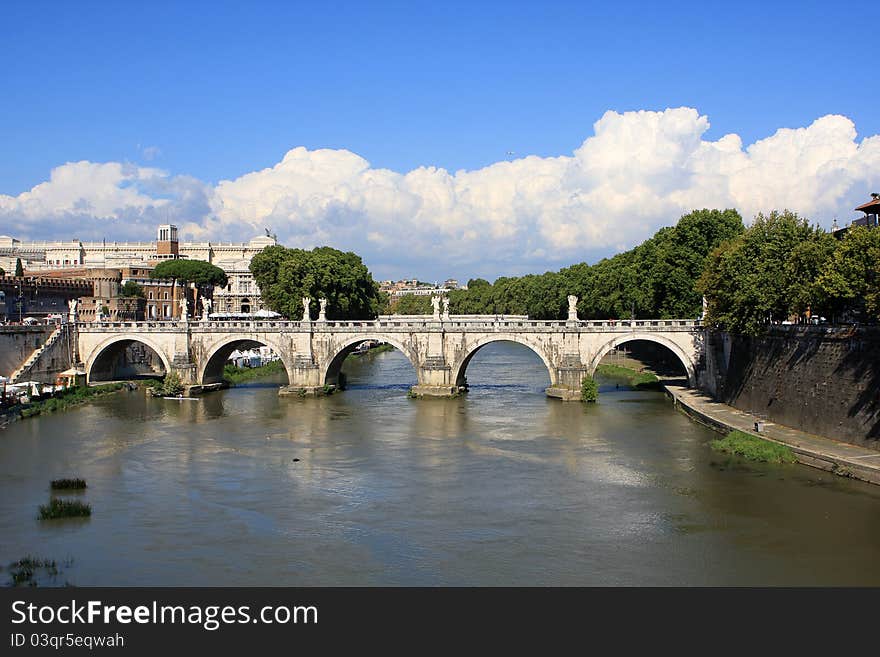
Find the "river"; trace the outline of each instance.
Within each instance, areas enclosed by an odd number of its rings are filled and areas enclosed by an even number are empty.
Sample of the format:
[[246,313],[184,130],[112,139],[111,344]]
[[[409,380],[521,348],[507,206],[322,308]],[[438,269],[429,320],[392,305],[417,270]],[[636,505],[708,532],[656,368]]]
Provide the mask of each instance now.
[[[141,391],[119,393],[69,411],[19,421],[0,433],[0,562],[4,565],[28,555],[56,560],[62,572],[40,584],[176,586],[237,585],[880,585],[880,488],[797,465],[755,465],[711,451],[707,443],[717,435],[674,410],[662,393],[617,389],[613,381],[602,385],[599,404],[563,403],[543,396],[549,376],[537,356],[520,345],[501,343],[485,346],[468,367],[469,394],[454,400],[411,400],[405,395],[416,376],[404,356],[390,351],[347,361],[348,391],[320,399],[278,398],[278,379],[209,394],[194,402],[146,398]],[[50,499],[49,480],[62,477],[85,477],[89,489],[73,496],[92,504],[91,518],[37,521],[38,507]]]

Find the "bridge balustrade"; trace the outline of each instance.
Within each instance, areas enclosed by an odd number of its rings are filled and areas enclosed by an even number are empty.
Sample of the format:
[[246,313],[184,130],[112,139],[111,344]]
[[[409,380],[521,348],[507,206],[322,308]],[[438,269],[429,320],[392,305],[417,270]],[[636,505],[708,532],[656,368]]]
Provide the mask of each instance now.
[[425,320],[381,321],[372,320],[308,322],[281,320],[224,320],[204,322],[196,321],[188,322],[177,320],[78,322],[76,327],[83,332],[117,330],[173,330],[188,329],[199,332],[239,330],[268,332],[309,330],[319,332],[343,329],[406,329],[480,330],[517,329],[521,330],[574,329],[589,331],[619,330],[629,328],[645,328],[660,329],[693,328],[702,326],[702,321],[689,319],[647,320],[581,320],[576,322],[553,320],[504,320],[488,321],[483,319],[475,320],[436,321],[432,319]]

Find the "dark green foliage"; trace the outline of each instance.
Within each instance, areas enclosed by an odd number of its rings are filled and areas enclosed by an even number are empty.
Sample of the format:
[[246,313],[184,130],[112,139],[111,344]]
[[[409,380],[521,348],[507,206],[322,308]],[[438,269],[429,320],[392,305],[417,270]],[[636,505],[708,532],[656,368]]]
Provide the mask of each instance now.
[[176,372],[170,372],[165,375],[161,385],[153,386],[156,393],[161,396],[173,396],[181,394],[184,389],[184,387],[179,376]]
[[797,459],[790,447],[765,440],[744,432],[733,430],[724,439],[714,440],[710,443],[711,447],[716,450],[737,455],[751,461],[775,463],[796,463]]
[[6,275],[6,271],[1,266],[0,268],[0,277],[1,277]]
[[81,404],[94,397],[115,392],[125,387],[125,383],[117,383],[91,387],[83,386],[68,389],[54,397],[43,400],[32,402],[28,407],[21,410],[21,416],[25,418],[45,413],[65,410],[70,407]]
[[585,402],[596,402],[598,399],[598,393],[599,391],[597,382],[591,377],[587,376],[582,380],[581,399]]
[[848,309],[864,320],[873,321],[880,320],[880,229],[855,226],[850,228],[833,253],[825,258],[824,265],[815,280],[815,293],[824,303],[829,314],[835,314]]
[[761,333],[769,323],[796,319],[807,314],[832,318],[848,311],[865,320],[878,320],[880,312],[880,231],[859,227],[850,228],[842,242],[790,211],[774,212],[766,216],[759,214],[754,223],[740,236],[723,244],[712,253],[697,287],[708,300],[707,323],[725,330],[754,335]]
[[393,306],[393,313],[400,315],[409,315],[432,314],[433,310],[430,296],[410,294],[406,294],[401,296]]
[[24,277],[24,272],[22,263],[21,258],[17,258],[15,266],[15,277]]
[[153,271],[152,278],[161,279],[168,279],[193,283],[201,287],[225,286],[228,281],[225,272],[220,268],[210,263],[198,260],[180,259],[173,259],[160,262]]
[[581,319],[638,318],[683,318],[699,316],[703,304],[696,285],[709,253],[722,242],[743,232],[742,218],[735,210],[709,210],[703,209],[682,216],[675,227],[664,228],[638,247],[591,265],[580,263],[556,272],[512,278],[500,278],[492,285],[482,279],[469,280],[468,289],[450,292],[450,309],[457,314],[526,314],[535,319],[564,319],[567,315],[567,295],[572,294],[579,296],[578,310]]
[[129,280],[120,287],[120,296],[125,297],[133,297],[144,298],[144,292],[143,287],[134,281]]
[[301,319],[303,314],[302,297],[311,298],[310,313],[312,319],[317,317],[320,297],[328,300],[327,319],[366,319],[376,317],[386,300],[380,292],[379,287],[359,256],[351,252],[344,252],[328,247],[318,247],[310,251],[271,245],[253,257],[250,267],[266,305],[271,309],[292,320]]
[[83,489],[87,488],[87,484],[85,480],[80,478],[64,478],[64,479],[51,480],[51,488],[54,490],[77,489]]
[[49,504],[40,506],[40,520],[53,519],[69,517],[87,517],[91,515],[91,506],[78,500],[64,500],[55,498],[51,500]]

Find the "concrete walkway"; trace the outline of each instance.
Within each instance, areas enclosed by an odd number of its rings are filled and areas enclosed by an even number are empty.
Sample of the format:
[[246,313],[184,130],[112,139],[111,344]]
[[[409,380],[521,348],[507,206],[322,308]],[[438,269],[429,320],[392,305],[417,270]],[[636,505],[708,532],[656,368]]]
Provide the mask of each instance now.
[[[697,390],[674,385],[664,385],[666,392],[673,400],[675,406],[696,420],[725,434],[734,429],[774,442],[789,446],[795,454],[799,463],[880,485],[880,451],[872,450],[779,425],[713,400],[710,396]],[[763,432],[755,431],[755,422],[764,422]]]

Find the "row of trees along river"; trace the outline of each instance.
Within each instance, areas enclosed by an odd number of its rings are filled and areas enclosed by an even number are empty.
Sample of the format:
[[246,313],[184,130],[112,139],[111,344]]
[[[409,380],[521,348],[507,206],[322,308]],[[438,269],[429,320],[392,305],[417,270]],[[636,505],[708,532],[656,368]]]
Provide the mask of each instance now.
[[[790,211],[759,214],[747,228],[737,210],[702,210],[683,215],[675,226],[663,228],[639,246],[591,265],[582,263],[541,274],[499,278],[492,283],[480,278],[469,280],[467,289],[449,292],[450,312],[458,314],[526,314],[535,319],[563,319],[567,313],[567,294],[577,294],[579,317],[589,319],[634,318],[684,318],[701,316],[703,296],[707,301],[706,322],[732,332],[758,333],[766,324],[808,315],[874,323],[880,316],[880,230],[852,226],[839,238]],[[429,297],[405,295],[392,306],[358,255],[324,246],[309,250],[273,246],[254,256],[251,267],[267,307],[295,320],[302,315],[302,297],[312,298],[312,318],[317,316],[319,298],[327,298],[329,319],[356,319],[374,317],[379,313],[419,314],[432,312]]]

